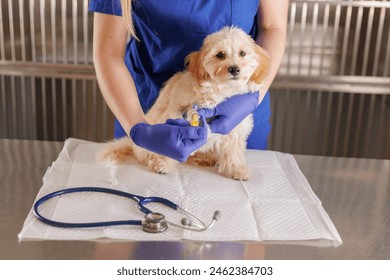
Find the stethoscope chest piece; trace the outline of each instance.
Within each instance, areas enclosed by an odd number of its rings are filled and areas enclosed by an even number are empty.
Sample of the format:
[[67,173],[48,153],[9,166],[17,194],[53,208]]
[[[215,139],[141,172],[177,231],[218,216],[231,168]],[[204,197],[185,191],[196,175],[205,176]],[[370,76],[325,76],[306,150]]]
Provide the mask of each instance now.
[[145,221],[143,221],[142,226],[142,230],[149,233],[158,233],[166,231],[168,229],[168,225],[163,214],[150,212],[152,213],[145,214]]

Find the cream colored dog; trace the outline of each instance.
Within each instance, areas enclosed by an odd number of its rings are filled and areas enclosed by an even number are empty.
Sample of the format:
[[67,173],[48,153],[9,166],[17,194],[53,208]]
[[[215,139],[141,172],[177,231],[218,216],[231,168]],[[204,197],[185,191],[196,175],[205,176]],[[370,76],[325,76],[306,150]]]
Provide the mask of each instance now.
[[[240,29],[233,27],[226,27],[221,30],[208,36],[205,40],[201,49],[188,55],[186,59],[187,66],[185,70],[176,74],[170,78],[162,89],[153,107],[147,112],[146,117],[150,124],[164,123],[169,118],[181,118],[183,113],[187,111],[187,116],[191,116],[194,103],[201,108],[212,108],[225,99],[234,95],[257,91],[261,88],[261,84],[267,73],[269,59],[265,51],[254,42],[252,38]],[[217,165],[219,173],[230,178],[246,180],[251,175],[245,159],[246,141],[253,127],[253,117],[251,113],[227,135],[214,134],[209,132],[207,143],[189,158],[188,162],[203,166]],[[129,155],[134,155],[139,162],[149,167],[157,173],[168,173],[178,162],[169,158],[146,150],[135,145],[130,138],[124,138],[107,144],[107,147],[98,156],[99,160],[119,163],[125,160]],[[233,76],[229,68],[234,66],[239,68],[239,75]],[[261,93],[260,100],[265,96]]]

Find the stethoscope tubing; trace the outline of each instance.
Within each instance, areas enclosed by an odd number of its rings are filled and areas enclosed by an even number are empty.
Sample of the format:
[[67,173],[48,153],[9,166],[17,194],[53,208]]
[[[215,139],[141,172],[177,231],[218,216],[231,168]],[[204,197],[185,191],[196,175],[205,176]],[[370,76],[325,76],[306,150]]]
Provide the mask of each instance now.
[[142,220],[123,220],[111,221],[95,222],[81,223],[61,222],[49,219],[45,217],[40,213],[39,208],[42,204],[53,198],[61,195],[74,193],[85,192],[95,192],[106,193],[124,197],[136,201],[138,206],[139,210],[145,214],[153,212],[144,206],[146,204],[151,202],[162,203],[171,208],[177,210],[179,207],[172,202],[164,198],[158,197],[144,197],[121,191],[113,189],[108,188],[96,187],[76,187],[74,188],[70,188],[64,189],[50,193],[42,197],[35,202],[33,208],[34,215],[41,221],[46,224],[53,226],[65,228],[85,228],[102,227],[124,225],[135,225],[142,226]]

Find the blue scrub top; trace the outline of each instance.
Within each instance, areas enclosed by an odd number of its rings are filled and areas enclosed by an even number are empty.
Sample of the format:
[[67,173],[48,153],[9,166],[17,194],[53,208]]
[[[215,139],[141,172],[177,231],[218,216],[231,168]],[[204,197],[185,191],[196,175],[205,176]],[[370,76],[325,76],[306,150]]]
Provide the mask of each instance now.
[[[226,26],[237,26],[255,38],[257,29],[256,20],[259,0],[143,0],[133,1],[133,23],[140,42],[131,39],[126,47],[125,62],[134,80],[142,108],[146,112],[153,105],[164,82],[176,73],[184,69],[184,59],[189,53],[199,49],[207,35],[217,31]],[[270,117],[270,103],[268,92],[254,113],[255,126],[248,140],[247,147],[253,149],[266,149],[268,136],[271,128],[269,121]],[[90,0],[89,11],[121,16],[120,0]],[[116,119],[115,126],[115,138],[125,137],[126,133]]]

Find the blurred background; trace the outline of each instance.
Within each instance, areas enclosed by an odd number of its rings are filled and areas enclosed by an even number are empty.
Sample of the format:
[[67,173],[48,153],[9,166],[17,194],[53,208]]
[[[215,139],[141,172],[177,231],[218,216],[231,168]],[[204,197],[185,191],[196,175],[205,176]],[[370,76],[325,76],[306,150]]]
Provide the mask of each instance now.
[[[287,47],[283,63],[271,90],[272,114],[272,133],[268,147],[273,150],[297,154],[390,159],[390,1],[354,1],[350,0],[332,1],[290,1]],[[0,0],[0,138],[60,141],[72,137],[101,142],[113,138],[113,116],[101,97],[92,62],[92,32],[93,14],[88,13],[88,0]]]

